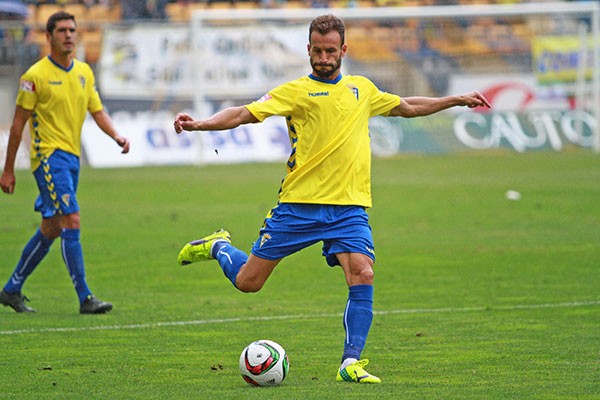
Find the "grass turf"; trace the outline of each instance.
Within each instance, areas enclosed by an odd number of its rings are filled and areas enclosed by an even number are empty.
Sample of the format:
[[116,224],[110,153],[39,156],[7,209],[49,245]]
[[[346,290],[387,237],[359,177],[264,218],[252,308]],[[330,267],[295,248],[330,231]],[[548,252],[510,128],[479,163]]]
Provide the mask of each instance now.
[[[409,156],[373,161],[373,208],[369,210],[377,254],[375,269],[375,318],[363,356],[372,360],[367,370],[383,379],[382,385],[368,386],[337,383],[333,379],[341,355],[344,335],[341,318],[348,292],[341,271],[327,267],[316,245],[284,260],[259,294],[237,293],[214,262],[178,268],[175,257],[184,243],[223,227],[230,229],[236,247],[248,251],[268,210],[273,206],[284,170],[281,164],[93,170],[83,168],[78,196],[82,219],[82,239],[88,282],[97,297],[116,303],[112,313],[98,316],[79,316],[76,298],[57,243],[23,288],[37,314],[20,315],[7,308],[0,309],[0,393],[3,398],[34,399],[124,398],[129,399],[259,398],[320,399],[338,398],[591,399],[600,397],[600,273],[600,158],[586,150],[557,153],[479,153],[438,156]],[[32,211],[36,190],[29,172],[18,172],[16,194],[0,196],[0,273],[8,280],[24,245],[39,224],[39,216]],[[290,354],[290,375],[279,388],[252,388],[241,380],[237,364],[240,351],[250,342],[264,337],[281,343]],[[523,193],[520,201],[507,200],[503,195],[509,188]]]

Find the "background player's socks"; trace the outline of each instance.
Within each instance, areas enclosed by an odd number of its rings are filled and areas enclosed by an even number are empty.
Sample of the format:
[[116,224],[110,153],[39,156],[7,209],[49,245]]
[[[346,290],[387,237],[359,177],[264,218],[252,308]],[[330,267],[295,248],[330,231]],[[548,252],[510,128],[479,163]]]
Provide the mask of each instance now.
[[39,228],[26,245],[23,251],[20,259],[12,275],[4,287],[4,290],[9,293],[13,293],[20,292],[24,283],[27,278],[35,269],[40,262],[48,252],[53,240],[47,239],[41,232]]
[[85,272],[81,245],[80,242],[80,229],[63,229],[61,232],[62,245],[61,247],[63,258],[79,298],[79,302],[82,303],[91,293],[87,285],[85,278]]

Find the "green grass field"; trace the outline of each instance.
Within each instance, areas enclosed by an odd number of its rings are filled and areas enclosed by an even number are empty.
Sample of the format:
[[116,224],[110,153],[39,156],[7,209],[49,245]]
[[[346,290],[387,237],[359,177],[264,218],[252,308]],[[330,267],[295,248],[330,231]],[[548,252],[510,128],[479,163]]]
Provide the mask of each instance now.
[[[600,391],[600,157],[584,150],[559,153],[485,153],[437,156],[411,156],[373,161],[374,207],[369,211],[377,253],[375,269],[375,318],[363,357],[371,359],[368,370],[383,379],[382,385],[366,386],[334,382],[345,337],[341,318],[348,293],[341,270],[327,267],[318,244],[284,260],[259,294],[237,293],[214,261],[182,269],[175,263],[181,245],[224,227],[229,229],[238,248],[248,252],[267,211],[275,204],[284,164],[82,170],[78,197],[82,211],[82,241],[89,285],[98,297],[115,303],[112,313],[97,316],[79,315],[75,293],[61,258],[59,241],[23,288],[37,314],[20,315],[7,308],[0,308],[0,399],[338,399],[599,399]],[[0,285],[8,279],[25,244],[39,224],[39,216],[32,211],[36,188],[28,170],[17,174],[16,194],[0,196]],[[280,387],[254,389],[239,377],[238,360],[241,350],[251,341],[263,338],[275,340],[285,347],[290,357],[290,375]],[[521,201],[506,200],[504,193],[511,188],[522,193]]]

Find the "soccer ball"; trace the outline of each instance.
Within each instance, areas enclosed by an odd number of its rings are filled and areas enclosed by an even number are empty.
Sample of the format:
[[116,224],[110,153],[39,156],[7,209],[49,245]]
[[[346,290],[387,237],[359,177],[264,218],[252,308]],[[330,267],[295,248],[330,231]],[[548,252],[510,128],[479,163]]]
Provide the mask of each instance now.
[[259,386],[275,386],[281,383],[287,375],[289,370],[289,364],[288,357],[282,346],[275,342],[268,340],[258,340],[248,345],[241,353],[239,363],[241,375],[246,382],[252,385]]

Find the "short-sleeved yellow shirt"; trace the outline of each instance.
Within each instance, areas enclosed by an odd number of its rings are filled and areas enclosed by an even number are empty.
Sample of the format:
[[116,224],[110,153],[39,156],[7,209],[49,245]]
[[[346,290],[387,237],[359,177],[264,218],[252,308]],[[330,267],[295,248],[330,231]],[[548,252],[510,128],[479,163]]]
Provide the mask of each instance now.
[[376,115],[388,115],[392,108],[400,104],[401,97],[380,91],[369,79],[360,76],[340,75],[334,80],[324,80],[311,75],[280,85],[258,100],[245,106],[260,121],[274,114],[286,117],[292,149],[287,165],[288,172],[282,183],[279,199],[281,203],[302,203],[371,206],[371,152],[368,119]]
[[87,111],[93,113],[102,110],[102,104],[96,88],[94,74],[88,64],[74,59],[70,67],[66,69],[54,62],[48,55],[31,66],[21,78],[16,104],[27,110],[34,111],[30,120],[31,146],[31,164],[33,171],[40,165],[41,161],[49,157],[55,149],[59,149],[70,153],[79,156],[81,147],[81,130]]

